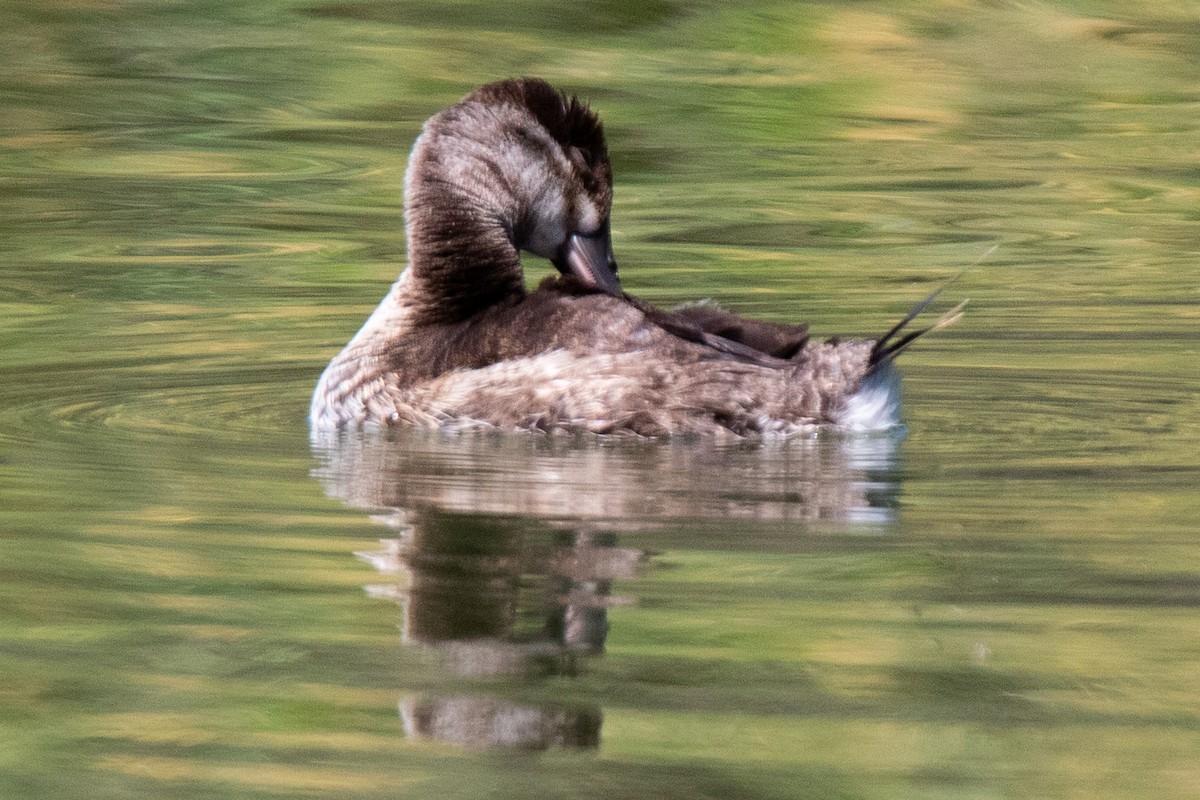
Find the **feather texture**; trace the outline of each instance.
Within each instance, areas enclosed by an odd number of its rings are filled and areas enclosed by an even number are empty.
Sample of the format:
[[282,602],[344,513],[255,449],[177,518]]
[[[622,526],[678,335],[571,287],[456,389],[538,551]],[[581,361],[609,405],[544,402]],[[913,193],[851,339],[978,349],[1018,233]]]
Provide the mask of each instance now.
[[[612,199],[612,172],[600,122],[591,109],[534,78],[486,85],[429,120],[415,144],[405,182],[409,263],[374,313],[323,373],[313,396],[310,421],[316,430],[363,424],[469,427],[480,425],[547,431],[574,430],[654,436],[686,434],[785,435],[826,425],[861,431],[899,424],[899,379],[891,361],[922,332],[902,333],[937,292],[879,340],[812,342],[806,326],[749,320],[704,303],[666,311],[620,292],[607,235]],[[519,255],[523,249],[551,258],[564,274],[526,292]],[[930,327],[949,324],[957,310]]]

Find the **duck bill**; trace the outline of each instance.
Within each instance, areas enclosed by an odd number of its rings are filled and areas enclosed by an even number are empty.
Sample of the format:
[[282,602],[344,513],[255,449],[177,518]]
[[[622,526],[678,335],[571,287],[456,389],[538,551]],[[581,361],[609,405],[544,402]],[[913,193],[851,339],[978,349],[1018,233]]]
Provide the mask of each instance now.
[[616,296],[623,295],[617,274],[617,265],[612,250],[609,227],[606,225],[597,232],[589,235],[575,234],[569,238],[553,263],[562,274],[575,276],[585,284]]

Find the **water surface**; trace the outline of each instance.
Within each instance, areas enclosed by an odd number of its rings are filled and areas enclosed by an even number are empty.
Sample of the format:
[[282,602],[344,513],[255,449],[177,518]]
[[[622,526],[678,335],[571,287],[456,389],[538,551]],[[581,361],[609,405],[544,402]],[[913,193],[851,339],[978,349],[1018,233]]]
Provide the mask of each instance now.
[[[1200,290],[1195,269],[1200,250],[1199,14],[1186,3],[751,3],[551,4],[236,2],[10,2],[0,40],[0,701],[0,797],[1192,798],[1200,784],[1200,467]],[[408,148],[423,119],[482,81],[534,73],[588,97],[606,121],[617,181],[613,234],[627,288],[662,304],[708,296],[746,314],[811,321],[817,335],[879,333],[935,286],[998,246],[953,287],[973,301],[965,321],[905,354],[907,437],[729,444],[400,433],[311,446],[303,420],[315,375],[372,308],[404,261],[399,190]]]

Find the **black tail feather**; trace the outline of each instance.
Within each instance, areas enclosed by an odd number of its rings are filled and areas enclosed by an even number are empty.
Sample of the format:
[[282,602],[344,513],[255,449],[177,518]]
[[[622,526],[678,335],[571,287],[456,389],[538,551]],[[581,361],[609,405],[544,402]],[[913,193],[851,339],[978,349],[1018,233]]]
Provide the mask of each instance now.
[[998,245],[993,245],[968,266],[952,277],[912,308],[907,315],[878,339],[872,349],[869,362],[872,367],[876,365],[892,361],[913,342],[926,334],[945,328],[961,318],[968,300],[964,300],[941,316],[929,326],[897,336],[936,299],[946,289],[957,281],[967,272],[982,262],[998,249]]
[[894,360],[899,354],[920,337],[949,326],[961,318],[968,301],[964,300],[942,315],[930,325],[917,330],[912,330],[902,333],[906,327],[924,311],[941,293],[963,274],[959,273],[914,306],[903,319],[876,340],[870,355],[869,364],[873,366]]
[[932,324],[918,330],[908,332],[898,338],[892,339],[913,316],[908,317],[902,324],[895,327],[884,336],[877,340],[872,350],[869,363],[873,366],[880,363],[893,360],[914,341],[928,333],[936,331],[951,325],[962,317],[968,301],[964,300],[947,312],[942,315]]

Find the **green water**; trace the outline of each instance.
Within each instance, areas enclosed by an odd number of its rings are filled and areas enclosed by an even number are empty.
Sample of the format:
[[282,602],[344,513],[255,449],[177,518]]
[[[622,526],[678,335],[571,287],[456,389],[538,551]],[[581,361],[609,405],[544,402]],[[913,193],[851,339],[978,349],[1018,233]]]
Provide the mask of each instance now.
[[[1200,790],[1200,278],[1200,8],[1189,2],[574,3],[5,0],[0,58],[0,797],[676,798],[1194,798]],[[998,246],[951,291],[972,301],[966,320],[905,354],[907,438],[736,446],[414,435],[313,449],[303,420],[314,378],[379,298],[403,261],[400,190],[407,150],[423,119],[480,83],[516,74],[539,74],[590,99],[605,119],[617,178],[613,238],[627,289],[662,303],[705,297],[765,318],[810,320],[816,333],[879,333],[931,288]]]

